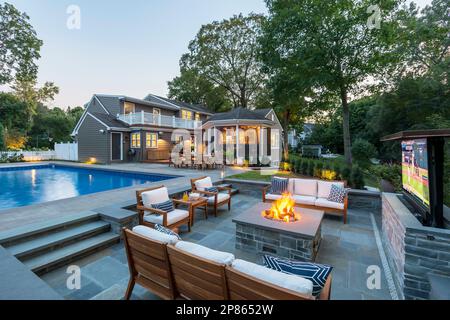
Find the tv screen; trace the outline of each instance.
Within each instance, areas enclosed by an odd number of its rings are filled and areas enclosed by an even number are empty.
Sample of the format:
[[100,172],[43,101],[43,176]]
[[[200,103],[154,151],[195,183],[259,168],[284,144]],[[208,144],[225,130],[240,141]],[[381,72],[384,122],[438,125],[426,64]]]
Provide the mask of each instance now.
[[414,196],[414,198],[424,206],[429,209],[430,203],[429,181],[428,168],[427,139],[416,139],[418,140],[402,141],[402,179],[403,189]]

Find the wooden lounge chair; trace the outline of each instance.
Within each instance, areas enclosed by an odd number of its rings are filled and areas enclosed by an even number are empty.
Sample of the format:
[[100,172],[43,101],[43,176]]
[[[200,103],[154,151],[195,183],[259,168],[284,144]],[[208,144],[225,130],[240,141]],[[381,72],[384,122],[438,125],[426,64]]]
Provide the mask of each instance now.
[[169,198],[167,187],[161,186],[155,187],[136,191],[137,204],[137,208],[139,216],[139,224],[153,228],[155,224],[159,224],[171,229],[175,229],[182,225],[187,224],[189,233],[191,231],[190,226],[190,204],[180,200],[172,199],[174,206],[181,205],[188,205],[188,210],[175,209],[174,211],[168,212],[157,209],[151,207],[152,204],[161,203],[170,199]]
[[[206,188],[213,187],[212,181],[210,177],[206,176],[194,179],[191,179],[191,184],[192,192],[202,194],[208,198],[208,207],[213,207],[215,216],[217,216],[217,208],[226,204],[228,204],[228,210],[232,209],[231,208],[231,193],[232,191],[230,187],[217,187],[219,192],[210,192],[203,190]],[[222,192],[219,191],[226,191],[226,193]]]
[[225,271],[230,300],[329,300],[332,280],[331,275],[329,276],[321,293],[317,298],[313,296],[306,295],[287,289],[278,286],[238,271],[230,267],[226,267]]
[[169,244],[167,248],[175,285],[178,294],[183,298],[191,300],[228,300],[228,293],[225,276],[225,265],[213,262],[193,255],[179,249]]
[[172,300],[176,298],[176,294],[174,286],[170,264],[168,257],[166,244],[142,236],[130,230],[123,229],[124,242],[128,263],[130,274],[130,278],[125,295],[125,300],[129,299],[136,283],[151,291],[160,297],[167,300]]

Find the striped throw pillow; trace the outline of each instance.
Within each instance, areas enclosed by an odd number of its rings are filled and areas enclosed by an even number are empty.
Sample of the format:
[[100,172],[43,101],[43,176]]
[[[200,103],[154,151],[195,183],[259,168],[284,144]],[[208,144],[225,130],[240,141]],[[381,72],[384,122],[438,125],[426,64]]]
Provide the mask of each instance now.
[[166,234],[171,236],[175,236],[179,239],[177,240],[182,240],[178,233],[175,232],[170,229],[158,224],[155,224],[154,227],[154,229],[158,231]]
[[271,189],[270,193],[280,195],[287,192],[288,190],[288,181],[290,181],[286,178],[284,178],[272,177],[271,185]]
[[218,192],[218,188],[216,187],[208,187],[210,188],[205,188],[205,189],[204,191],[217,193]]
[[293,260],[283,259],[267,255],[264,255],[264,265],[269,268],[275,270],[285,273],[297,275],[309,280],[313,282],[313,295],[315,296],[319,295],[325,285],[327,279],[331,272],[333,268],[332,266],[325,265],[313,263],[302,262]]
[[329,195],[327,199],[329,201],[339,203],[344,203],[344,201],[347,191],[342,187],[338,185],[334,184],[331,187]]
[[174,211],[174,208],[172,200],[168,200],[162,203],[152,204],[152,208],[160,210],[167,212],[171,212]]

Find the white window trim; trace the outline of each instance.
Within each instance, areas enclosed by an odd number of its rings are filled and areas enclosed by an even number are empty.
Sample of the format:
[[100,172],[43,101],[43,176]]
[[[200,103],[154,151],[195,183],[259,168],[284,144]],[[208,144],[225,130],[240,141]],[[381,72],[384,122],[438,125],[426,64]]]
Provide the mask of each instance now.
[[[142,137],[141,132],[132,132],[130,138],[130,145],[131,149],[141,149],[142,145]],[[139,134],[140,146],[133,146],[133,135],[135,134]]]
[[[158,146],[159,134],[154,132],[146,132],[145,135],[145,148],[148,149],[158,149]],[[148,147],[147,144],[147,135],[152,135],[152,134],[156,135],[156,147],[150,147],[152,146]]]
[[115,134],[120,134],[120,157],[120,161],[123,161],[123,133],[121,132],[111,132],[110,146],[111,160],[112,161],[119,161],[119,160],[115,160],[113,159],[112,140],[113,142],[112,135]]

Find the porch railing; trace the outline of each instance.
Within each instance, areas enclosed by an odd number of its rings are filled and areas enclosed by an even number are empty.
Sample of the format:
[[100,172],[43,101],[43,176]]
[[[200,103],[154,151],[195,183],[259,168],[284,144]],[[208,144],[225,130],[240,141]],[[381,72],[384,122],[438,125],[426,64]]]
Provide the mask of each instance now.
[[192,129],[196,129],[202,127],[202,122],[200,121],[191,120],[178,118],[174,116],[155,115],[155,114],[141,111],[143,112],[132,113],[126,114],[121,114],[117,115],[118,119],[130,125],[151,125],[169,127],[175,128]]

